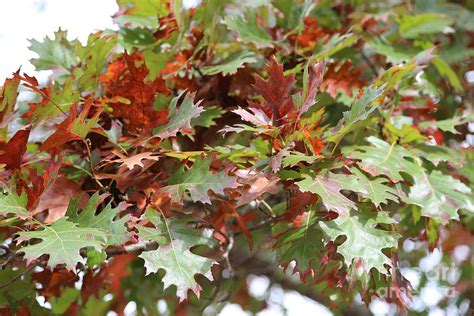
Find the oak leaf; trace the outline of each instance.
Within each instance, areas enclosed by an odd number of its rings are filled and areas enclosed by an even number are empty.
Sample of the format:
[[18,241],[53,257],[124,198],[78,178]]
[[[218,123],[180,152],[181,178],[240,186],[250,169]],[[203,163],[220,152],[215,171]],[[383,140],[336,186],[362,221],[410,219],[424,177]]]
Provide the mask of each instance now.
[[221,171],[217,173],[213,173],[210,169],[210,161],[209,157],[204,159],[197,159],[189,170],[185,172],[185,167],[184,165],[172,173],[168,181],[168,185],[164,188],[161,191],[169,194],[174,201],[182,201],[185,195],[185,192],[189,192],[191,198],[194,202],[198,201],[207,204],[212,204],[208,192],[210,189],[216,194],[223,194],[225,188],[234,188],[238,186],[235,177],[226,175],[225,171]]
[[14,136],[6,143],[4,149],[4,153],[0,154],[0,163],[5,164],[7,169],[19,169],[21,165],[22,159],[25,152],[30,132],[30,128],[26,128],[28,129],[23,129],[16,132]]
[[261,94],[264,100],[260,105],[260,106],[274,121],[277,125],[282,125],[282,119],[291,112],[296,110],[296,108],[290,93],[296,82],[294,73],[285,77],[283,70],[283,65],[278,62],[274,57],[266,69],[269,78],[265,81],[261,76],[256,76],[254,85],[257,92]]
[[143,57],[138,53],[131,54],[125,53],[120,57],[109,65],[106,73],[101,76],[101,81],[103,84],[106,96],[111,98],[117,96],[121,97],[128,100],[128,104],[119,102],[112,103],[113,115],[124,120],[131,132],[138,133],[143,132],[148,133],[154,128],[167,122],[168,114],[168,110],[155,110],[154,105],[155,97],[157,93],[167,95],[168,91],[162,78],[158,77],[154,80],[150,82],[144,82],[149,72],[143,60]]
[[[331,241],[344,234],[347,238],[336,250],[344,257],[344,261],[348,267],[356,264],[356,269],[363,269],[359,273],[365,272],[367,275],[373,267],[383,274],[388,274],[386,266],[392,267],[392,261],[382,251],[382,249],[391,248],[396,248],[398,244],[399,234],[394,232],[384,230],[377,227],[377,225],[384,224],[393,224],[394,220],[390,218],[386,212],[378,212],[372,213],[351,211],[350,213],[342,214],[335,220],[319,223],[322,230],[329,236]],[[359,259],[363,261],[360,267],[355,263]]]
[[47,264],[50,268],[60,264],[65,264],[67,269],[74,269],[78,262],[83,262],[83,258],[80,254],[80,249],[88,247],[92,247],[99,251],[103,250],[106,240],[106,233],[100,230],[93,228],[80,228],[77,224],[70,222],[65,218],[61,218],[50,225],[43,226],[43,229],[34,231],[20,232],[17,241],[19,243],[33,239],[41,239],[41,242],[20,248],[19,251],[24,253],[27,260],[29,262],[45,254],[49,254],[49,258]]
[[188,226],[189,218],[173,219],[166,218],[161,214],[152,210],[148,210],[145,214],[145,219],[151,222],[156,228],[139,228],[139,235],[142,240],[155,240],[159,245],[158,250],[147,251],[143,252],[139,257],[145,261],[146,274],[154,273],[163,268],[166,272],[163,281],[165,288],[175,284],[177,291],[177,295],[180,301],[187,299],[187,292],[190,288],[198,297],[202,287],[195,281],[194,276],[199,273],[212,280],[211,266],[215,263],[213,260],[195,254],[191,252],[191,248],[200,244],[212,246],[215,242],[212,236],[212,229],[200,230]]

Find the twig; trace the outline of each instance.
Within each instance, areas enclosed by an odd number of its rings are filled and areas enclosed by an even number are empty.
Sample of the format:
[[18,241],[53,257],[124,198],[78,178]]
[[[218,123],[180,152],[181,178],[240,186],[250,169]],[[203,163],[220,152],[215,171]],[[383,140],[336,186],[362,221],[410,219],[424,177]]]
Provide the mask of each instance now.
[[150,250],[156,248],[158,245],[156,241],[148,241],[144,242],[141,242],[134,244],[124,246],[123,249],[111,249],[106,250],[107,256],[110,257],[116,255],[118,255],[130,253],[137,253],[143,251]]
[[[227,227],[227,231],[229,232],[227,248],[223,254],[224,259],[225,258],[227,266],[229,270],[229,273],[232,277],[233,273],[233,269],[229,258],[230,251],[233,249],[234,243],[234,239],[232,234],[232,230],[229,228],[231,227]],[[228,226],[227,224],[226,222],[226,226]]]
[[106,191],[106,189],[101,182],[97,179],[92,161],[92,156],[90,146],[90,140],[88,139],[84,139],[83,142],[85,144],[87,151],[88,159],[92,177],[99,186],[103,191]]
[[261,205],[265,206],[265,208],[269,211],[270,217],[274,218],[276,216],[271,207],[265,200],[261,199],[262,200],[257,200],[258,204]]
[[67,113],[64,112],[60,107],[52,98],[48,96],[39,88],[33,90],[39,92],[42,96],[44,98],[48,99],[48,101],[52,103],[60,112],[67,117]]
[[241,257],[246,259],[240,260],[240,264],[234,263],[234,266],[244,275],[252,274],[259,275],[265,275],[274,283],[278,284],[282,287],[289,290],[293,290],[313,300],[326,305],[328,299],[322,296],[311,287],[305,286],[282,273],[273,263],[261,258],[257,255],[247,256],[237,251],[233,251],[232,256],[237,262]]
[[7,259],[2,263],[0,265],[0,271],[3,270],[16,256],[17,254],[14,250],[13,252],[7,247],[6,247],[2,245],[2,249],[7,250],[6,254],[4,255],[8,255]]
[[201,76],[199,77],[204,77],[204,75],[199,68],[194,65],[194,63],[192,63],[192,68]]
[[374,76],[378,76],[378,74],[377,70],[375,66],[365,53],[361,50],[360,49],[360,54],[364,60],[371,70],[374,75]]
[[283,219],[285,217],[281,215],[277,215],[279,216],[276,216],[261,222],[258,224],[247,229],[250,231],[257,230],[269,224],[271,224],[279,221]]

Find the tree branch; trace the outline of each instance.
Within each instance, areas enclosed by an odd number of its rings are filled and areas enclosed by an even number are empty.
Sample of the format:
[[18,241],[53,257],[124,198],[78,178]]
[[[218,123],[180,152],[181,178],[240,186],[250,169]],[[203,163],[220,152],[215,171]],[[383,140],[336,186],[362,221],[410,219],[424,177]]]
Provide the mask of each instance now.
[[[272,282],[278,284],[285,289],[294,291],[326,306],[328,299],[322,296],[312,288],[297,281],[286,275],[277,267],[275,263],[264,259],[256,255],[247,256],[244,254],[234,250],[232,258],[234,259],[234,266],[241,274],[246,275],[251,274],[267,276]],[[238,258],[246,258],[244,260]]]

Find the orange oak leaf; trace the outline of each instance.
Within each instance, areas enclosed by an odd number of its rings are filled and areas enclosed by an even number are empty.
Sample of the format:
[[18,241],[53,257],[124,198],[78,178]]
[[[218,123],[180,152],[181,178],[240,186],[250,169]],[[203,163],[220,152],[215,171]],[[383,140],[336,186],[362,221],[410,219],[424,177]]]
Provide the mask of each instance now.
[[124,155],[117,151],[113,151],[119,158],[111,161],[121,163],[120,167],[126,166],[129,170],[131,170],[136,166],[143,168],[144,166],[142,160],[151,160],[158,161],[158,160],[160,156],[155,153],[151,152],[145,152],[133,155],[129,157],[124,156]]
[[362,72],[361,68],[354,68],[349,60],[340,63],[331,65],[326,73],[323,81],[320,88],[322,92],[326,92],[334,98],[336,98],[339,93],[352,97],[354,90],[358,90],[365,86],[366,82],[362,79]]
[[110,98],[119,96],[129,100],[129,104],[118,102],[111,103],[112,109],[112,113],[115,117],[123,119],[130,131],[134,133],[139,133],[143,132],[148,133],[155,127],[159,126],[167,122],[168,118],[168,110],[155,110],[154,106],[155,96],[158,93],[168,95],[168,90],[163,79],[159,77],[148,83],[144,81],[149,72],[140,53],[134,53],[130,55],[125,53],[120,57],[109,65],[105,74],[101,75],[101,81],[103,84],[106,96]]
[[307,16],[304,20],[304,28],[300,35],[294,35],[290,36],[290,39],[297,42],[301,46],[308,48],[310,50],[314,50],[319,41],[327,39],[328,37],[333,31],[323,28],[319,26],[316,18],[311,16]]

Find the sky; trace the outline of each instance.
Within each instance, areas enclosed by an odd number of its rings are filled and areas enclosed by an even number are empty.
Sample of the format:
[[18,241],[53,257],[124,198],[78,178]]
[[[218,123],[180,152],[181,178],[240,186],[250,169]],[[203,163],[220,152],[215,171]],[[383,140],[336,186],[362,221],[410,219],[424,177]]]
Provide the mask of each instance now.
[[50,38],[59,27],[68,31],[69,39],[78,38],[83,42],[87,40],[88,35],[92,32],[108,28],[115,28],[111,16],[119,9],[114,0],[83,0],[79,1],[69,0],[2,0],[0,4],[0,83],[20,67],[25,72],[29,74],[33,73],[41,79],[45,79],[49,72],[34,73],[34,67],[27,61],[36,55],[28,50],[29,44],[28,39],[34,38],[41,41],[47,34]]

